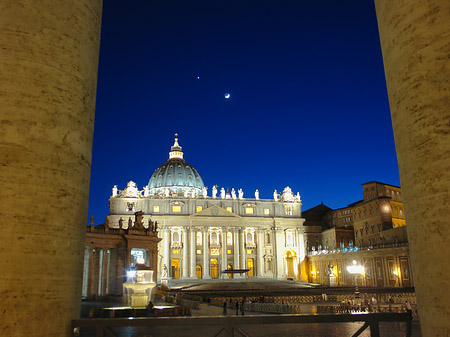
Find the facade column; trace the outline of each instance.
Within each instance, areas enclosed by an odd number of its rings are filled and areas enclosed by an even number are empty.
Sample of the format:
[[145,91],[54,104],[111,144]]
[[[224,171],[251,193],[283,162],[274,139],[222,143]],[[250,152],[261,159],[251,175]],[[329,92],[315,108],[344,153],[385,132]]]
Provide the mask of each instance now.
[[102,279],[102,288],[101,295],[103,296],[107,295],[107,288],[109,272],[109,258],[108,250],[107,248],[103,248],[103,256]]
[[189,246],[190,252],[190,278],[195,280],[196,276],[196,230],[195,228],[191,226],[190,229],[190,248]]
[[210,279],[210,267],[209,252],[208,231],[208,227],[203,227],[203,267],[202,269],[203,273],[202,278],[205,279]]
[[[240,258],[240,268],[242,269],[246,269],[246,263],[245,258],[246,260],[245,243],[245,238],[244,227],[240,227],[239,230],[239,244],[240,250],[239,248]],[[244,274],[241,276],[245,276],[247,274]]]
[[163,269],[165,265],[169,271],[170,277],[172,277],[171,272],[171,267],[169,257],[170,259],[170,231],[168,226],[161,226],[163,238],[162,240],[163,246],[163,264],[162,269]]
[[[3,224],[0,229],[0,292],[2,296],[2,314],[0,318],[0,335],[5,336],[69,336],[71,320],[80,318],[84,242],[87,218],[98,61],[102,4],[101,0],[57,1],[41,1],[26,0],[5,2],[1,4],[0,65],[1,70],[0,83],[2,118],[0,144],[0,212]],[[43,273],[42,268],[50,262],[52,266]],[[36,314],[36,308],[45,315]]]
[[276,227],[275,230],[274,236],[275,240],[276,258],[276,278],[280,279],[284,278],[285,274],[285,269],[284,248],[284,240],[283,235],[284,233],[282,228]]
[[[233,269],[241,269],[239,262],[239,236],[238,229],[237,227],[233,227]],[[235,279],[237,277],[238,279],[239,275],[238,274],[234,274]]]
[[89,262],[88,281],[88,286],[87,297],[90,298],[93,296],[94,292],[94,279],[95,259],[95,248],[91,247],[88,248],[90,248],[89,257]]
[[307,265],[305,257],[304,235],[303,229],[301,228],[297,228],[298,253],[298,271],[299,275],[298,276],[299,280],[301,280],[307,282],[308,278],[307,271]]
[[189,277],[189,266],[188,268],[189,263],[189,259],[188,254],[189,250],[188,239],[188,233],[189,227],[183,227],[183,253],[182,272],[182,278],[184,279],[188,279]]
[[400,176],[412,266],[416,293],[423,336],[450,336],[450,308],[448,304],[450,300],[450,268],[447,259],[441,257],[450,255],[450,246],[447,241],[450,236],[450,209],[446,201],[450,200],[450,172],[449,168],[450,136],[449,111],[450,99],[448,90],[450,74],[448,63],[450,39],[450,2],[446,0],[391,1],[375,0],[380,37]]
[[263,248],[264,246],[264,230],[261,228],[257,228],[257,277],[264,277],[264,262],[263,258],[264,252]]
[[[228,264],[227,261],[227,227],[223,227],[221,228],[222,232],[222,259],[221,257],[222,270],[219,270],[219,275],[222,276],[221,273],[221,271],[227,269]],[[224,277],[226,276],[224,275],[223,275]]]

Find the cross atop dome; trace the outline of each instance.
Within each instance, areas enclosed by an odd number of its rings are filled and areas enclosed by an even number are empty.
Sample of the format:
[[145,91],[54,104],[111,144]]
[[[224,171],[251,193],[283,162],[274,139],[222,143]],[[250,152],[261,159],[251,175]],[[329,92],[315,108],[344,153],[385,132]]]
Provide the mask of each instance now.
[[171,147],[171,151],[169,153],[169,159],[183,159],[183,155],[182,148],[178,143],[178,133],[175,133],[175,138],[174,145]]

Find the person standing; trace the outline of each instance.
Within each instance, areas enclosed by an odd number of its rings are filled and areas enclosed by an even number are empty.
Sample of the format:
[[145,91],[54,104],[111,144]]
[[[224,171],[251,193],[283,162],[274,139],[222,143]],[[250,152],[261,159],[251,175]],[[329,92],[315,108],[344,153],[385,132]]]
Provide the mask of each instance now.
[[239,315],[239,301],[236,301],[235,308],[236,306],[236,315]]
[[224,300],[223,305],[223,315],[227,315],[227,302],[228,301]]

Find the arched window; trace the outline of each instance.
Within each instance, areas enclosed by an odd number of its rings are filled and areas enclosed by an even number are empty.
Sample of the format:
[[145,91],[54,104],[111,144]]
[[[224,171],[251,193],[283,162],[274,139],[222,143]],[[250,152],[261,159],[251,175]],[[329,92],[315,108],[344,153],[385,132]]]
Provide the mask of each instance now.
[[271,243],[271,237],[270,232],[267,232],[266,235],[266,243],[269,244]]
[[197,246],[201,246],[202,244],[202,232],[198,231],[197,230],[196,237],[196,242]]

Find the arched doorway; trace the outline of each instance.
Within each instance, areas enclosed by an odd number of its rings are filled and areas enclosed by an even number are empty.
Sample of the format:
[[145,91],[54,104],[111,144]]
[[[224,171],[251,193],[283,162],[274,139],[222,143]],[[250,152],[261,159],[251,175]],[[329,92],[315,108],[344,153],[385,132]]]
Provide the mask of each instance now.
[[200,279],[202,278],[202,269],[201,265],[196,265],[196,276],[199,280]]
[[180,264],[179,259],[172,259],[171,266],[172,271],[172,275],[171,275],[173,279],[179,279],[180,275]]
[[253,260],[252,258],[248,258],[247,261],[247,269],[249,269],[248,274],[247,272],[248,277],[254,277],[254,265]]
[[296,259],[296,255],[295,251],[291,250],[288,250],[286,253],[286,277],[288,278],[297,279],[297,275],[296,270],[297,272]]
[[[231,273],[227,273],[229,279],[232,279],[233,278],[233,274]],[[227,267],[228,271],[229,270],[233,269],[232,265],[229,264]]]
[[211,268],[211,278],[218,278],[218,264],[217,259],[212,259],[210,260]]

